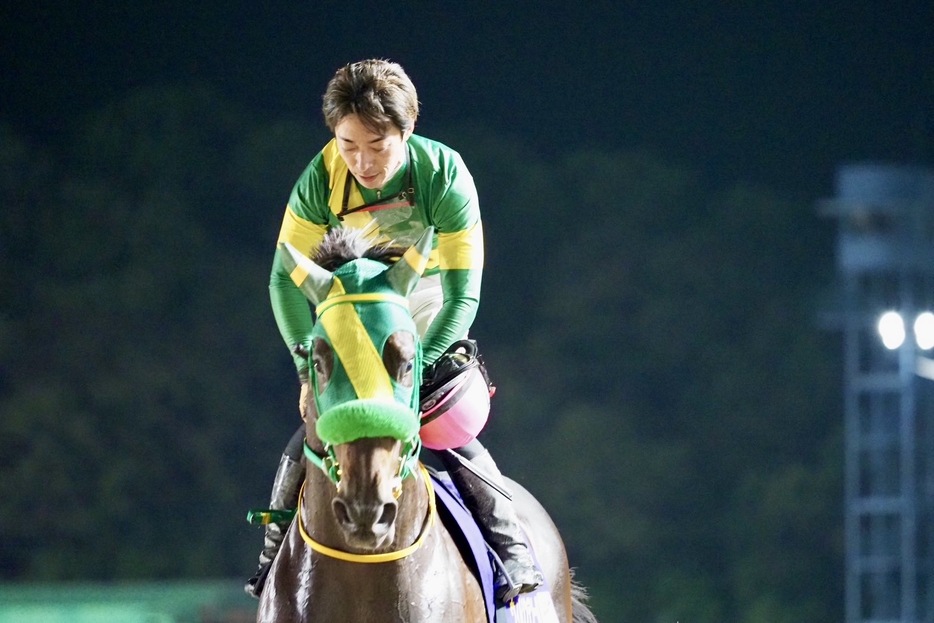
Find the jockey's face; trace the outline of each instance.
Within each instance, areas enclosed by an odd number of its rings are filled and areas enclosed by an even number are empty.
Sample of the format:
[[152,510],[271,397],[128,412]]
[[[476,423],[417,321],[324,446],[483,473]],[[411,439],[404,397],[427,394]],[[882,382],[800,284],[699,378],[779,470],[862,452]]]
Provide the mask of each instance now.
[[355,179],[364,187],[370,189],[381,189],[399,170],[405,161],[406,153],[406,141],[412,133],[411,128],[403,132],[393,127],[385,133],[375,132],[364,124],[356,114],[350,114],[335,125],[335,135],[339,152]]

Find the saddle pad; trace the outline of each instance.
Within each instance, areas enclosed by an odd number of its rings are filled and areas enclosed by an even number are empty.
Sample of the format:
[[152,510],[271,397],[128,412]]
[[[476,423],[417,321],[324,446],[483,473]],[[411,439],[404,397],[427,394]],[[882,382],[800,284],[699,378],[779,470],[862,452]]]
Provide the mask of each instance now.
[[495,599],[494,572],[493,563],[485,542],[475,520],[464,504],[460,495],[447,473],[434,470],[430,470],[435,489],[440,518],[452,536],[469,566],[475,574],[483,590],[488,620],[493,623],[558,623],[558,619],[547,584],[533,592],[520,595],[508,605],[497,604]]
[[507,605],[499,605],[496,611],[495,623],[559,623],[552,597],[549,590],[543,586],[530,593],[520,594],[517,598]]

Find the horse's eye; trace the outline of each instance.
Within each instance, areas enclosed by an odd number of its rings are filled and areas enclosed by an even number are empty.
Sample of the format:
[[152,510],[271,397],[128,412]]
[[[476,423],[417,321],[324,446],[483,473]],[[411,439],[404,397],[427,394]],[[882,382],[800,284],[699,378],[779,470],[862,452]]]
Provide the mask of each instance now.
[[410,387],[413,385],[414,358],[404,361],[400,367],[400,371],[398,380],[403,386]]
[[312,368],[317,380],[318,391],[323,392],[326,388],[330,379],[333,369],[333,351],[325,340],[318,339],[313,344]]
[[413,383],[416,347],[414,335],[405,331],[397,331],[388,338],[383,351],[383,362],[386,369],[396,382],[407,387],[411,387]]

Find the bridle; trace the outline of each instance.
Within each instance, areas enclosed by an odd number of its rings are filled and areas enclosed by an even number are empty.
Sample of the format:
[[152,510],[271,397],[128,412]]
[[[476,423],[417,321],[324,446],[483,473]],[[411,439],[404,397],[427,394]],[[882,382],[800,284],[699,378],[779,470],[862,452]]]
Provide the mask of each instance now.
[[[407,457],[400,461],[400,478],[420,475],[424,483],[428,496],[428,512],[418,537],[411,545],[397,551],[369,554],[359,554],[336,549],[314,540],[305,529],[302,514],[305,483],[300,490],[297,504],[296,519],[299,532],[304,542],[314,551],[326,556],[347,562],[366,563],[382,563],[400,560],[412,554],[422,546],[435,520],[437,513],[435,492],[427,468],[417,462],[417,454],[421,444],[407,444],[414,446],[414,452],[409,450]],[[320,455],[309,446],[306,441],[304,445],[305,457],[322,470],[335,485],[339,487],[341,471],[332,447],[326,445],[326,454]],[[401,494],[401,488],[393,493],[397,499]]]
[[[319,453],[310,447],[305,439],[304,444],[304,454],[307,460],[323,471],[336,488],[340,489],[342,471],[332,444],[325,444],[323,453]],[[400,481],[414,475],[419,466],[418,457],[422,448],[420,438],[416,436],[403,444],[402,450],[399,459],[400,465],[398,474]],[[401,490],[395,494],[396,500],[401,494]]]
[[[315,424],[316,436],[323,444],[323,452],[315,451],[304,441],[304,454],[339,490],[342,472],[334,447],[360,439],[388,437],[402,442],[396,485],[392,492],[397,500],[401,495],[404,478],[421,476],[428,494],[428,512],[419,534],[411,545],[393,552],[358,554],[336,549],[315,541],[304,527],[304,484],[299,492],[297,525],[301,537],[312,550],[326,556],[349,562],[378,563],[403,559],[418,550],[425,541],[437,514],[435,494],[427,469],[418,463],[421,441],[419,434],[419,388],[421,379],[421,351],[416,342],[411,384],[397,385],[397,380],[387,373],[379,345],[400,327],[418,337],[409,311],[407,298],[427,265],[433,239],[433,228],[429,227],[399,259],[381,272],[374,272],[364,257],[349,269],[338,268],[334,273],[323,269],[286,242],[280,243],[283,263],[293,281],[316,307],[313,337],[322,336],[327,340],[341,366],[342,384],[319,387],[317,374],[310,377],[317,416]],[[376,291],[358,291],[379,277]],[[373,311],[373,304],[384,304],[387,312]],[[414,387],[407,393],[399,387]]]

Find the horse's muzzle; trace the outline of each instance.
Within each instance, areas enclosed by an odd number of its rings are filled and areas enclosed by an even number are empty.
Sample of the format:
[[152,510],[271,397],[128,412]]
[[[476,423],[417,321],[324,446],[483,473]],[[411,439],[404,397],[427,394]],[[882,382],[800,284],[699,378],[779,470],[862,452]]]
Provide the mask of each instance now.
[[332,499],[332,509],[339,526],[342,530],[349,545],[367,550],[374,550],[393,541],[395,531],[395,522],[398,506],[395,500],[380,500],[366,501],[352,500],[339,496]]

